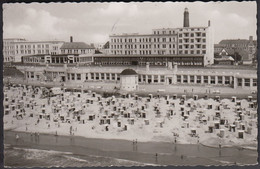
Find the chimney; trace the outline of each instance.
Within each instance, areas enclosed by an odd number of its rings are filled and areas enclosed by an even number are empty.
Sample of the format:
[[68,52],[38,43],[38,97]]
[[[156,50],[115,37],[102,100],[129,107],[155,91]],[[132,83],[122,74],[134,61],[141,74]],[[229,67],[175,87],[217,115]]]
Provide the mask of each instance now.
[[208,20],[208,27],[210,27],[210,20]]
[[184,18],[183,27],[189,27],[189,15],[188,8],[185,8],[184,13]]
[[70,36],[70,42],[73,42],[73,36]]
[[250,42],[253,41],[253,36],[249,36],[249,40]]

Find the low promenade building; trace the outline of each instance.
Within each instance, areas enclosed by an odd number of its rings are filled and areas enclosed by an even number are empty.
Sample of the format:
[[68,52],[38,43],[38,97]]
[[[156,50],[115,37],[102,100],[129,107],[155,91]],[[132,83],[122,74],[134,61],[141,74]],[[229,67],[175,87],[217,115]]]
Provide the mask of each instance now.
[[151,85],[157,84],[170,85],[181,85],[204,86],[209,86],[213,87],[222,86],[234,88],[242,88],[252,90],[257,90],[257,75],[256,70],[232,69],[213,69],[215,68],[207,69],[197,69],[193,68],[187,69],[177,69],[177,65],[173,63],[174,67],[170,66],[162,68],[156,67],[150,67],[148,63],[146,67],[119,67],[121,66],[115,67],[90,66],[82,67],[81,66],[75,67],[69,67],[65,64],[63,67],[51,66],[23,67],[21,71],[25,72],[25,79],[29,81],[53,81],[66,83],[70,83],[81,84],[89,82],[97,82],[104,83],[109,82],[120,83],[121,76],[121,72],[125,70],[130,68],[137,73],[138,79],[138,84]]

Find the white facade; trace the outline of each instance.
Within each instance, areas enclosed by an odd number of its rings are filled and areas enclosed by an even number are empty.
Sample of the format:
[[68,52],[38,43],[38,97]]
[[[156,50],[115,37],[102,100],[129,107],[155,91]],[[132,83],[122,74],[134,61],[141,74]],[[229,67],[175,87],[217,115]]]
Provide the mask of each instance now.
[[50,54],[54,55],[56,54],[60,54],[60,48],[64,42],[62,41],[43,41],[35,42],[25,41],[27,42],[23,42],[15,43],[15,62],[21,62],[21,58],[22,56],[37,55],[43,55]]
[[137,90],[138,84],[138,75],[121,75],[120,77],[120,81],[121,89],[124,90],[129,91],[133,91]]
[[3,52],[4,62],[14,62],[15,58],[15,43],[18,42],[22,42],[26,40],[24,39],[14,38],[12,39],[3,39]]
[[16,39],[12,40],[8,39],[4,39],[4,49],[6,49],[6,51],[4,51],[4,61],[7,62],[21,62],[21,58],[22,56],[37,55],[41,55],[50,54],[54,55],[56,54],[60,54],[60,48],[64,42],[62,41],[27,41],[24,39]]
[[176,28],[158,29],[154,29],[152,34],[143,35],[135,34],[110,35],[110,54],[115,55],[166,55],[174,55],[197,56],[199,55],[204,57],[204,64],[206,65],[214,63],[214,49],[212,29],[209,25],[208,27],[194,27]]

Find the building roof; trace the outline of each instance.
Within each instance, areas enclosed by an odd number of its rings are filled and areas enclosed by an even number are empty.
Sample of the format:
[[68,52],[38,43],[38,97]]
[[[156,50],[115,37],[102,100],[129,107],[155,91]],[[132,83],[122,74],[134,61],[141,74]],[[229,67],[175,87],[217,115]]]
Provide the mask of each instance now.
[[95,48],[83,42],[65,42],[61,47],[60,49],[95,49]]
[[4,67],[3,72],[3,76],[16,77],[24,77],[24,74],[19,70],[15,67]]
[[109,41],[108,41],[104,44],[103,49],[109,49]]
[[215,60],[220,61],[234,61],[234,59],[230,56],[223,56],[220,58],[214,58]]
[[221,44],[225,45],[230,44],[248,44],[250,41],[246,39],[225,39],[227,40],[222,40],[218,43]]
[[222,44],[214,44],[214,48],[223,48],[226,47]]
[[122,75],[136,75],[137,74],[135,70],[131,69],[126,69],[122,71],[121,74]]

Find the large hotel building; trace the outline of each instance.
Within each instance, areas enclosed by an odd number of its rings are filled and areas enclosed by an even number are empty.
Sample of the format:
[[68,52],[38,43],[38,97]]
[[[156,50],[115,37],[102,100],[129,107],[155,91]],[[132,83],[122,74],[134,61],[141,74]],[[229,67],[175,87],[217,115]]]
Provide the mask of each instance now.
[[205,66],[213,63],[214,59],[214,47],[213,40],[212,29],[210,25],[210,20],[207,27],[189,27],[189,13],[187,8],[185,8],[184,15],[184,24],[182,28],[153,29],[151,34],[128,34],[116,35],[114,34],[109,36],[110,40],[110,55],[101,55],[94,57],[95,64],[108,65],[128,65],[135,64],[144,65],[148,62],[152,65],[165,65],[169,62],[175,62],[179,65],[186,66]]
[[[93,65],[146,65],[147,61],[151,66],[158,65],[166,65],[174,62],[181,66],[199,66],[201,67],[213,64],[214,60],[214,49],[212,29],[209,21],[207,27],[190,27],[189,22],[189,13],[187,8],[185,8],[184,15],[184,23],[182,28],[153,29],[151,34],[128,34],[116,35],[114,34],[109,36],[109,51],[102,54],[94,54],[94,52],[86,52],[91,54],[92,59],[86,59],[91,60]],[[64,57],[55,55],[64,53],[61,47],[64,42],[43,42],[39,43],[18,42],[15,50],[16,54],[15,61],[20,63],[22,55],[27,57],[23,61],[26,63],[39,63],[39,60],[42,64],[47,63],[54,64],[63,63],[55,60],[58,57]],[[41,55],[47,55],[55,62],[49,62],[48,60],[40,59],[35,59],[36,57],[46,58]],[[83,59],[75,59],[74,63],[85,64]],[[77,50],[81,52],[82,48],[78,49],[81,45],[76,44]],[[92,49],[88,47],[84,47],[84,49]],[[56,52],[50,51],[55,49]],[[62,61],[64,59],[57,59]]]

